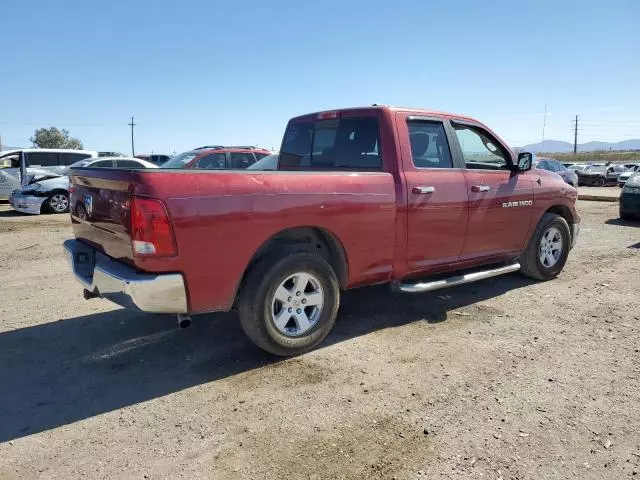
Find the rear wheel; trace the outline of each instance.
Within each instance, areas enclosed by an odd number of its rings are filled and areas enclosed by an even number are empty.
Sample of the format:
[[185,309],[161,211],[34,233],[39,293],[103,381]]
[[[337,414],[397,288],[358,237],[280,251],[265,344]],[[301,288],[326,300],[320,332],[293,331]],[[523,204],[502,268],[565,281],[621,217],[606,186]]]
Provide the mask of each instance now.
[[566,262],[571,243],[571,233],[566,220],[557,214],[545,213],[536,228],[525,251],[520,258],[521,268],[521,274],[539,280],[548,280],[556,277],[562,270]]
[[629,221],[634,219],[634,218],[631,214],[624,212],[620,211],[620,215],[619,215],[622,220]]
[[52,213],[65,213],[69,212],[69,198],[67,192],[55,192],[50,195],[46,202],[48,210]]
[[339,288],[337,278],[331,266],[318,254],[306,252],[283,252],[284,256],[271,260],[262,261],[247,275],[239,302],[239,310],[241,325],[246,334],[256,345],[270,353],[282,356],[298,355],[314,348],[326,337],[334,324],[339,304]]

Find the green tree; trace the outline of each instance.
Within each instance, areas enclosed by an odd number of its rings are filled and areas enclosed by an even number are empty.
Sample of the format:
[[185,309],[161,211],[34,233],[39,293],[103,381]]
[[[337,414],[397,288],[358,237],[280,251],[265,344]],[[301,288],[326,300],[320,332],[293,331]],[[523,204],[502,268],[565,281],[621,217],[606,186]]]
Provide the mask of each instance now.
[[78,149],[83,149],[83,144],[79,139],[71,137],[70,136],[68,131],[64,129],[59,129],[55,126],[50,128],[44,128],[36,129],[34,135],[30,140],[35,147],[42,148]]

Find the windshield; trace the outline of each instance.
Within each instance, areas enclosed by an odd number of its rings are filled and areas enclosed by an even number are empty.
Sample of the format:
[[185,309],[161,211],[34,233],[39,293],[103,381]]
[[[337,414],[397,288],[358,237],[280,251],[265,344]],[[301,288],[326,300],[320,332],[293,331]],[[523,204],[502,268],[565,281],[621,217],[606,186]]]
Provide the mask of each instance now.
[[593,173],[604,173],[606,169],[606,167],[604,166],[589,166],[585,168],[585,172],[586,171]]
[[160,165],[160,168],[183,168],[195,158],[198,154],[198,152],[194,152],[188,151],[190,152],[185,152],[177,155],[171,158],[164,163]]

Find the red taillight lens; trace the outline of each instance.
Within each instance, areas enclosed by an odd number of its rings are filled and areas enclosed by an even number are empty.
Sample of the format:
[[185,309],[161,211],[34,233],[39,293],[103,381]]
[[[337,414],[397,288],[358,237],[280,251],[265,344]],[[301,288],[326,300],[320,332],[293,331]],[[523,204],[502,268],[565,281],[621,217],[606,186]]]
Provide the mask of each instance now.
[[145,257],[160,257],[173,256],[177,254],[174,235],[165,205],[159,200],[137,197],[132,197],[131,202],[131,236],[134,256]]
[[318,120],[322,120],[335,119],[340,118],[340,111],[327,111],[325,112],[321,112],[317,114],[317,118]]

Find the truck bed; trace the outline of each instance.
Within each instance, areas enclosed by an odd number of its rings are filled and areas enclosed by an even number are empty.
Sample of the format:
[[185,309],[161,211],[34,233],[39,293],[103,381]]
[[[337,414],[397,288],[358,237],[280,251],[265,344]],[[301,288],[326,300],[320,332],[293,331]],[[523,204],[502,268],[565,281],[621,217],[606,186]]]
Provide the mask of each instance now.
[[[189,312],[230,310],[243,271],[260,246],[271,237],[287,229],[310,226],[322,230],[338,239],[349,260],[348,286],[389,281],[393,268],[394,250],[396,243],[396,193],[393,175],[383,172],[281,172],[231,171],[74,169],[69,177],[72,185],[71,208],[73,228],[77,239],[90,245],[110,257],[128,264],[143,272],[178,272],[184,275],[189,295]],[[162,258],[145,258],[132,254],[130,204],[132,196],[160,199],[166,207],[175,236],[178,255]]]

